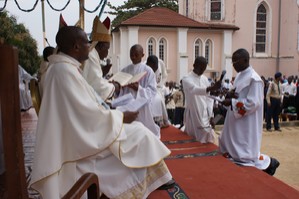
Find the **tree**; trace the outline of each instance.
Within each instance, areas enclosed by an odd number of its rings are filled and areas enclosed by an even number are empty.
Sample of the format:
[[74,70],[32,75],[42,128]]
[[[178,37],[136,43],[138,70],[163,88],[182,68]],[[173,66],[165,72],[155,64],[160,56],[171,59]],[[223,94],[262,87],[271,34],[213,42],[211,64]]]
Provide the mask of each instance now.
[[124,2],[124,5],[118,6],[119,7],[114,6],[109,2],[108,1],[107,6],[113,11],[107,11],[107,13],[112,15],[116,15],[116,17],[112,22],[112,26],[114,27],[118,26],[121,22],[125,21],[125,20],[137,15],[142,12],[150,8],[155,7],[164,7],[168,8],[177,12],[178,10],[178,0],[129,0]]
[[29,32],[23,24],[18,24],[16,18],[13,16],[9,16],[7,11],[2,11],[4,12],[0,12],[0,22],[1,26],[0,31],[0,38],[2,38],[6,44],[12,45],[18,48],[19,63],[28,73],[33,74],[38,70],[41,61],[41,57],[39,57],[37,47],[37,42],[31,36]]

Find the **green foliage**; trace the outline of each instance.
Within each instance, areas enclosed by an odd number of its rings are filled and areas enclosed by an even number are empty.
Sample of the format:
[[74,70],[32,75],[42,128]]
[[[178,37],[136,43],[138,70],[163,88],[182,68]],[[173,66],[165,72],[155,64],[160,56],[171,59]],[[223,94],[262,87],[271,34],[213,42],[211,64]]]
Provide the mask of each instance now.
[[142,12],[150,8],[155,7],[164,7],[168,8],[177,12],[178,10],[178,0],[129,0],[124,2],[124,5],[118,6],[119,7],[114,6],[109,2],[108,1],[107,6],[113,11],[107,11],[108,14],[115,15],[116,17],[112,22],[112,26],[114,27],[118,26],[122,22],[132,17],[137,15]]
[[39,57],[37,47],[37,42],[31,36],[29,32],[23,24],[18,24],[16,19],[14,16],[10,16],[9,17],[8,12],[4,11],[5,12],[0,12],[0,22],[1,26],[0,31],[0,38],[3,38],[4,42],[5,43],[11,45],[12,45],[18,48],[19,63],[28,73],[33,74],[38,70],[41,61],[41,57]]

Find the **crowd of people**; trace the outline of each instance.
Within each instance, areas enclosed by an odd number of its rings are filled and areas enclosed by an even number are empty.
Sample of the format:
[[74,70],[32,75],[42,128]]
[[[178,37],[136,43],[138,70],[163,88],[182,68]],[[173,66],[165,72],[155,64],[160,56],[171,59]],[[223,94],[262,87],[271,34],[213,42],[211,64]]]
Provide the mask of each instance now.
[[[271,77],[265,78],[264,76],[260,76],[264,83],[264,105],[263,118],[266,125],[266,129],[268,132],[272,132],[272,129],[279,132],[281,131],[279,123],[281,121],[286,121],[299,120],[299,81],[298,76],[291,75],[287,77],[281,73],[277,72]],[[212,103],[212,113],[209,114],[213,116],[221,115],[221,119],[217,120],[217,124],[223,124],[226,114],[227,110],[221,101],[225,99],[226,95],[235,89],[234,86],[235,76],[231,80],[227,78],[221,83],[221,87],[215,92],[211,92],[213,102]],[[169,107],[168,111],[170,122],[175,125],[180,124],[177,123],[175,118],[181,118],[182,113],[178,115],[174,114],[179,106],[181,110],[186,108],[185,101],[186,96],[183,95],[184,106],[178,105],[175,99],[174,93],[180,90],[184,85],[171,81],[165,83],[165,90],[166,106]],[[214,85],[217,80],[213,80],[210,78],[208,78],[208,85]],[[186,92],[190,91],[190,89],[186,89]],[[204,102],[206,102],[212,99],[210,98]],[[200,103],[200,105],[205,103]]]
[[[62,26],[56,36],[57,48],[49,47],[44,58],[43,69],[38,77],[40,82],[42,101],[38,121],[35,154],[30,186],[36,190],[45,198],[60,198],[83,173],[92,172],[99,176],[101,183],[101,192],[109,198],[145,198],[156,189],[171,188],[175,183],[163,159],[170,154],[169,150],[160,140],[160,130],[172,124],[202,143],[215,143],[215,125],[218,121],[216,115],[222,115],[224,123],[219,140],[219,152],[238,165],[253,166],[264,171],[270,175],[274,175],[276,169],[280,164],[278,160],[260,152],[263,126],[263,121],[267,121],[267,130],[271,131],[271,121],[273,117],[274,129],[279,132],[278,113],[298,108],[297,77],[291,77],[283,84],[282,73],[276,73],[273,80],[260,77],[249,63],[249,53],[244,49],[238,49],[233,53],[232,60],[237,76],[231,80],[221,78],[214,81],[204,75],[207,67],[207,60],[201,56],[194,60],[192,71],[177,84],[172,81],[166,82],[167,76],[164,62],[154,55],[148,56],[145,63],[141,62],[145,52],[140,44],[132,45],[129,51],[132,63],[123,68],[121,71],[133,75],[146,71],[145,75],[138,81],[123,86],[115,80],[109,80],[112,63],[107,58],[110,46],[110,22],[109,18],[102,22],[95,16],[90,41],[83,30],[74,26]],[[142,97],[147,102],[137,111],[121,111],[110,104],[112,99],[118,99],[128,94],[136,98]]]

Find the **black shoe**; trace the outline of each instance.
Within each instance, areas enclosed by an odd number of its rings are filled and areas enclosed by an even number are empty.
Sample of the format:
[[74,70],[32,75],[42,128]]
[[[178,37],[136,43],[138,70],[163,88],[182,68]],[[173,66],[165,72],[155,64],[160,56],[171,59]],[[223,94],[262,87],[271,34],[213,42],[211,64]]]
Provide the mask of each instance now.
[[268,132],[272,132],[272,130],[271,129],[267,129]]
[[279,128],[275,129],[275,131],[278,131],[280,132],[283,131]]
[[167,190],[173,188],[175,185],[175,180],[173,179],[169,181],[158,188],[158,190]]
[[262,170],[272,176],[275,174],[277,168],[279,167],[280,163],[277,159],[271,157],[270,160],[270,165],[264,170]]

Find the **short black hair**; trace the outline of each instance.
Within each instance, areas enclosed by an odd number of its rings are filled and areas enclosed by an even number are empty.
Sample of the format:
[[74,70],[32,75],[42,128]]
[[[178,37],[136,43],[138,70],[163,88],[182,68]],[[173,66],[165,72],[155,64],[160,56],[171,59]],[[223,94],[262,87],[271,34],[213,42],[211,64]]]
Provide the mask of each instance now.
[[79,32],[83,31],[84,30],[79,27],[75,26],[65,26],[61,28],[60,28],[56,36],[56,42],[58,47],[61,52],[66,52],[73,48],[79,36]]
[[149,57],[148,55],[147,62],[147,63],[151,63],[155,65],[158,65],[158,59],[156,55],[150,55]]
[[194,62],[194,66],[199,65],[207,65],[207,61],[205,57],[201,56],[199,56],[195,58]]
[[148,56],[146,64],[151,67],[154,72],[156,72],[159,67],[159,63],[158,58],[156,55],[152,55]]
[[48,61],[48,57],[54,53],[55,48],[51,46],[48,46],[44,48],[43,53],[43,59],[46,61]]
[[241,48],[237,50],[233,53],[233,57],[235,57],[235,56],[239,58],[243,58],[247,60],[247,62],[249,62],[249,58],[250,58],[249,54],[247,50],[243,48]]
[[278,77],[279,79],[282,75],[282,73],[281,72],[277,72],[277,74],[276,72],[274,76],[276,80]]

